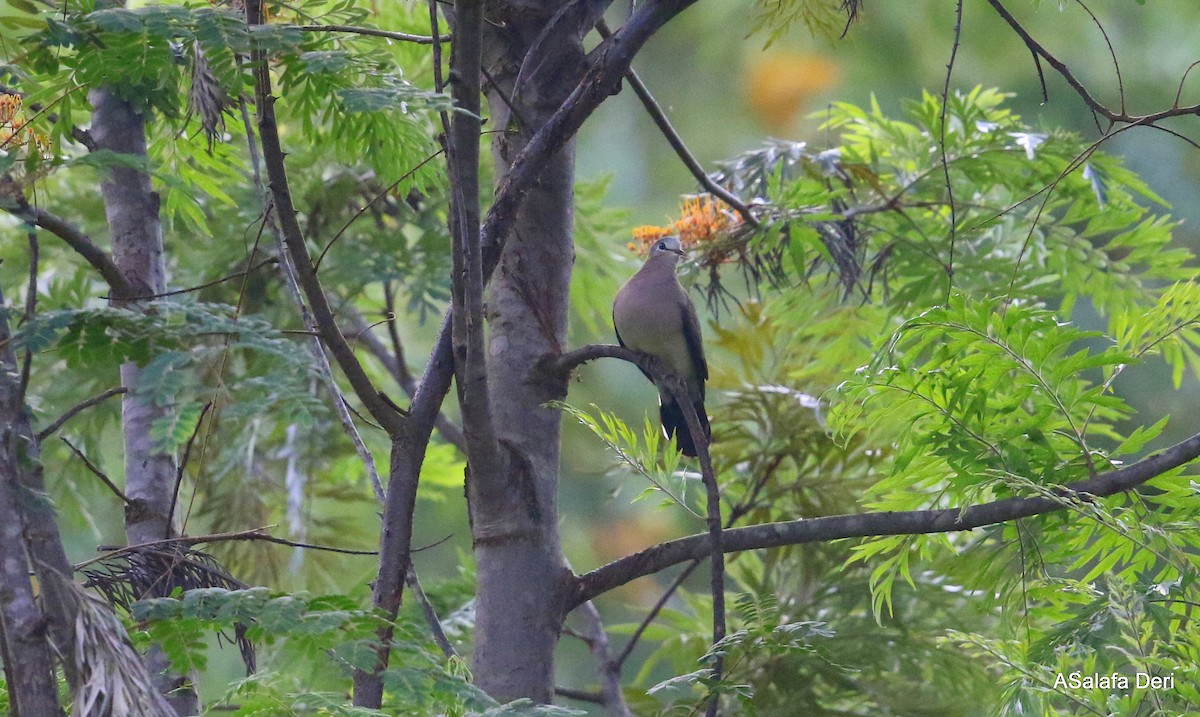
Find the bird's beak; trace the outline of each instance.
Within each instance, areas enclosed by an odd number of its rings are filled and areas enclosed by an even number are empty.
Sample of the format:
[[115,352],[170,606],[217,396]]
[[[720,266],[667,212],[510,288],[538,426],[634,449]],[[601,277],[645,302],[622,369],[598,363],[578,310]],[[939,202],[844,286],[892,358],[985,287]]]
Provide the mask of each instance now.
[[686,255],[686,252],[681,249],[677,250],[670,250],[674,253],[682,257]]

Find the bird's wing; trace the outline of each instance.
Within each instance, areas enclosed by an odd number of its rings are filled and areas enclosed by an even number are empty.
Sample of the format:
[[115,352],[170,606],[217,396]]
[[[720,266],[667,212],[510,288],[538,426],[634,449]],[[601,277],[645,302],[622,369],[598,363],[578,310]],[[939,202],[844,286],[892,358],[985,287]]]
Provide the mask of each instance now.
[[701,329],[695,309],[685,291],[681,297],[680,309],[682,313],[682,329],[688,352],[691,359],[701,397],[704,395],[704,382],[709,378],[708,369],[703,346]]

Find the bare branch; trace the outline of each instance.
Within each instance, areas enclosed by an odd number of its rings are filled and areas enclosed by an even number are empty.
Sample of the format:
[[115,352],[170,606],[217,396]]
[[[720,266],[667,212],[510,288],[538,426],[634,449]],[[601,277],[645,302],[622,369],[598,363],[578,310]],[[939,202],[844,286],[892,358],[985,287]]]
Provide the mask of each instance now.
[[[723,535],[725,552],[733,552],[861,537],[926,534],[965,531],[1065,509],[1074,501],[1105,497],[1133,489],[1149,480],[1200,458],[1200,433],[1176,445],[1128,466],[1056,488],[1057,496],[1013,497],[962,508],[854,514],[764,524],[726,530]],[[652,574],[672,565],[705,557],[712,547],[708,534],[698,534],[657,545],[617,560],[579,577],[569,606],[575,606],[637,578]]]
[[[610,651],[608,637],[599,612],[592,602],[588,601],[581,606],[586,631],[582,636],[599,665],[601,677],[601,691],[602,703],[613,717],[633,717],[624,697],[620,681],[621,661],[613,658]],[[556,688],[556,692],[563,694],[561,690]]]
[[433,44],[437,42],[450,42],[452,38],[448,35],[437,37],[420,35],[363,27],[332,24],[315,24],[298,26],[298,29],[309,32],[330,32],[356,34],[366,36],[379,37],[404,42],[409,42],[419,44]]
[[410,563],[406,578],[406,582],[421,608],[424,617],[430,629],[434,640],[447,658],[453,657],[457,655],[444,630],[433,606],[422,588],[414,566]]
[[[718,198],[738,213],[748,225],[757,228],[760,224],[747,205],[734,194],[713,180],[688,149],[661,107],[636,72],[631,67],[626,74],[626,79],[643,106],[681,161],[696,180],[708,193]],[[595,26],[601,37],[607,39],[612,33],[602,18]]]
[[100,480],[115,496],[121,500],[123,505],[133,505],[131,499],[98,467],[78,448],[74,445],[65,437],[60,437],[60,439],[75,455],[81,459],[87,469]]
[[73,566],[77,570],[97,562],[119,555],[154,547],[175,545],[188,546],[234,541],[262,541],[302,549],[307,549],[351,555],[366,556],[378,555],[377,551],[356,550],[292,541],[270,535],[264,531],[275,526],[264,526],[246,530],[196,536],[181,536],[153,541],[127,546],[116,546],[106,545],[98,546],[97,550],[106,554],[86,560]]
[[42,430],[36,434],[37,441],[43,441],[51,435],[77,414],[114,396],[124,394],[128,389],[124,387],[115,387],[102,393],[85,400],[71,407]]
[[1131,115],[1124,111],[1114,111],[1096,99],[1071,71],[1068,66],[1039,44],[999,0],[986,0],[1018,36],[1035,57],[1045,60],[1069,85],[1091,110],[1113,123],[1123,123],[1141,125],[1149,125],[1166,118],[1196,114],[1200,113],[1200,104],[1182,107],[1177,104],[1168,109],[1143,115]]
[[[290,191],[274,108],[270,70],[264,51],[254,50],[251,61],[255,80],[259,135],[269,183],[279,224],[300,285],[311,308],[316,325],[323,341],[348,379],[358,398],[377,422],[392,436],[399,434],[403,426],[403,417],[381,397],[339,329],[307,250]],[[250,0],[247,4],[247,14],[251,25],[260,25],[263,21],[261,0]]]
[[274,257],[268,257],[242,271],[237,272],[192,287],[153,294],[127,297],[105,296],[100,298],[133,301],[150,300],[191,293],[222,284],[238,278],[242,278],[267,265],[277,263],[278,259]]
[[[483,0],[458,0],[455,5],[455,33],[458,39],[451,49],[451,72],[457,79],[451,86],[456,106],[461,110],[452,116],[447,141],[452,194],[451,208],[452,260],[452,334],[456,377],[467,451],[473,475],[501,477],[504,460],[493,423],[484,342],[483,291],[485,281],[480,240],[479,192],[480,116]],[[499,485],[494,481],[479,481],[476,486]]]
[[98,246],[78,228],[61,217],[39,208],[31,207],[21,195],[16,208],[3,207],[8,211],[24,221],[44,229],[60,239],[98,271],[101,276],[108,285],[115,298],[123,298],[134,293],[109,254]]
[[949,209],[949,253],[945,268],[947,279],[946,297],[948,301],[953,288],[954,278],[954,265],[956,242],[958,234],[957,227],[958,216],[949,167],[949,160],[946,149],[946,133],[951,81],[961,37],[963,13],[963,0],[956,1],[954,37],[949,60],[946,69],[939,119],[939,140],[938,144]]

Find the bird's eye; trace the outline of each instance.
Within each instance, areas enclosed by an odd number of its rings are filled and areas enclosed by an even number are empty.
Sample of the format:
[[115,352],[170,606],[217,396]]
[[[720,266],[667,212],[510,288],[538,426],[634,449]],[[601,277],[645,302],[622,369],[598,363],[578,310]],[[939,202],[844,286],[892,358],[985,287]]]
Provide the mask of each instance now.
[[662,250],[666,250],[666,246],[665,242],[660,242],[657,247],[658,249]]

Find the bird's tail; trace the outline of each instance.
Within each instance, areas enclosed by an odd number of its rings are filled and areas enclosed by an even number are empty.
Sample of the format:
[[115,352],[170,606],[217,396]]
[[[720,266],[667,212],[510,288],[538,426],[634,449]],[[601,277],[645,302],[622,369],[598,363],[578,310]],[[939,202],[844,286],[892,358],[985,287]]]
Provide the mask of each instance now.
[[[681,406],[674,400],[662,396],[660,406],[660,418],[665,432],[668,439],[675,437],[680,451],[684,456],[697,457],[696,442],[690,432]],[[695,400],[693,405],[706,441],[711,438],[711,430],[702,400]]]

